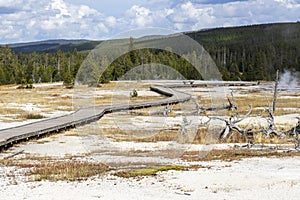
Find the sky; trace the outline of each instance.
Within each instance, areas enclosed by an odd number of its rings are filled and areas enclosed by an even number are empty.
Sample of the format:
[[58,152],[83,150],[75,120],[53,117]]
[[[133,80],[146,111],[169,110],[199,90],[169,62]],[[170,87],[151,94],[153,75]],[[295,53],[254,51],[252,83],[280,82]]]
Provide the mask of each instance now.
[[295,22],[300,20],[300,0],[210,0],[112,0],[0,0],[0,44],[4,44],[55,39],[90,39],[94,40],[109,39],[125,31],[154,27],[168,29],[176,32],[189,31],[211,28],[247,25],[278,22]]

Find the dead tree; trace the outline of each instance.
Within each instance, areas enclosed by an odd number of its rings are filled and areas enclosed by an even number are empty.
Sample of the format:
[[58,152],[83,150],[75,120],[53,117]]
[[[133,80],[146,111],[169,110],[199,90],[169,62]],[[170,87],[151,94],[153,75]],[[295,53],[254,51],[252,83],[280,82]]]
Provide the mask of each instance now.
[[229,105],[227,109],[230,110],[237,110],[237,108],[235,104],[234,98],[233,91],[231,91],[231,102],[230,100],[227,96],[227,99],[229,103]]
[[287,135],[295,137],[295,149],[300,149],[300,140],[299,136],[300,132],[300,117],[296,117],[298,120],[298,122],[296,126],[291,128],[291,129],[285,132],[285,135]]
[[275,113],[276,109],[277,96],[278,92],[279,77],[279,70],[277,70],[276,75],[274,90],[273,101],[273,113]]
[[194,102],[196,106],[196,111],[192,113],[194,114],[197,114],[199,116],[201,112],[204,112],[206,110],[204,108],[200,107],[200,106],[196,99],[192,99],[193,103]]
[[275,136],[273,135],[283,137],[285,136],[285,133],[278,131],[277,130],[274,120],[273,110],[270,106],[269,104],[269,106],[266,110],[268,113],[268,117],[266,117],[267,122],[268,124],[267,128],[261,128],[263,129],[259,132],[261,132],[268,137]]
[[295,149],[300,149],[300,140],[299,136],[300,132],[300,118],[299,119],[297,116],[298,122],[297,126],[293,128],[293,130],[295,137],[296,144],[295,145]]
[[252,110],[252,106],[250,104],[250,108],[248,112],[244,117],[236,120],[234,116],[230,116],[229,119],[227,119],[216,117],[209,117],[211,121],[211,119],[215,119],[220,120],[225,122],[226,126],[220,133],[219,136],[220,139],[224,139],[228,137],[232,136],[233,132],[236,131],[240,133],[245,137],[247,134],[251,129],[249,129],[245,130],[241,128],[236,124],[242,121],[247,118],[251,114]]
[[299,136],[300,132],[300,118],[296,118],[298,119],[298,123],[296,127],[294,129],[296,144],[295,145],[295,149],[300,149],[300,140]]
[[187,131],[186,127],[190,125],[192,121],[193,120],[188,121],[186,117],[187,116],[183,116],[183,123],[181,125],[181,134],[184,135],[188,132]]
[[286,135],[283,132],[277,131],[276,126],[274,120],[273,112],[272,111],[270,107],[267,110],[267,111],[269,115],[266,119],[268,123],[268,125],[267,129],[263,129],[262,132],[268,137],[275,135],[278,136],[283,137]]
[[274,88],[273,100],[272,105],[272,109],[269,102],[269,100],[267,97],[266,99],[268,103],[268,108],[265,110],[267,111],[269,116],[266,119],[268,123],[268,128],[261,131],[268,137],[274,135],[282,137],[286,136],[284,132],[277,131],[274,120],[274,114],[276,110],[276,105],[278,92],[279,74],[279,70],[277,70],[276,78]]

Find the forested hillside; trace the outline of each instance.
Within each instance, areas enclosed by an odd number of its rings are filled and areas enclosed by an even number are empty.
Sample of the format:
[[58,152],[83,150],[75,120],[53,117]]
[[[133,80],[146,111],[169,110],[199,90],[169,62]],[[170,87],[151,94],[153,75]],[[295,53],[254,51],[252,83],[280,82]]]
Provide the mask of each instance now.
[[285,69],[292,71],[296,71],[300,72],[300,22],[296,23],[292,23],[270,24],[249,26],[229,28],[221,28],[195,32],[185,33],[203,45],[212,57],[221,71],[225,80],[235,80],[239,79],[246,80],[269,80],[273,79],[277,68],[281,71]]
[[[224,80],[270,80],[274,79],[276,68],[282,72],[285,69],[300,72],[300,23],[289,23],[258,25],[228,28],[220,28],[184,33],[203,45],[210,54],[221,72]],[[91,49],[102,41],[87,41],[79,40],[71,42],[65,41],[61,43],[49,42],[41,42],[26,44],[8,46],[0,46],[0,84],[18,84],[32,82],[69,81],[75,77],[79,68]],[[113,62],[105,74],[101,81],[104,82],[116,79],[134,67],[139,65],[151,62],[161,63],[165,65],[172,66],[184,76],[188,79],[200,79],[201,75],[195,72],[191,65],[183,59],[171,53],[150,49],[142,50],[143,58],[140,57],[141,51],[138,52],[134,51]]]

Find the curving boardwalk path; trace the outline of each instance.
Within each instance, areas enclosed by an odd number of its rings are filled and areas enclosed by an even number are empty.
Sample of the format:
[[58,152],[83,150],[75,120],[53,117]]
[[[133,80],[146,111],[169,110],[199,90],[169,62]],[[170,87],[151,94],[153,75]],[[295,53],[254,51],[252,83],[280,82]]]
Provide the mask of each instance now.
[[71,114],[39,121],[32,123],[16,127],[0,130],[0,149],[7,148],[18,142],[30,139],[30,138],[39,137],[47,134],[56,133],[66,129],[71,128],[89,123],[100,119],[104,114],[124,110],[136,109],[150,107],[165,105],[170,104],[174,104],[187,101],[191,99],[190,95],[185,93],[179,92],[173,89],[159,86],[150,87],[151,91],[167,96],[168,98],[157,100],[144,102],[140,102],[129,104],[121,104],[102,106],[98,106],[80,109],[75,112]]

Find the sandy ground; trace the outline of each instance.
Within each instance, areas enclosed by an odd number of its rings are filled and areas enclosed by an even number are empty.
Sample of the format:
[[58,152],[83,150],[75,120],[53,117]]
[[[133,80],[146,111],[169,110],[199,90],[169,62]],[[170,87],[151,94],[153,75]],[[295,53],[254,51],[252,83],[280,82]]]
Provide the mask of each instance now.
[[[157,176],[141,178],[132,178],[126,179],[113,176],[108,174],[103,176],[91,178],[85,181],[75,182],[67,182],[63,181],[57,182],[50,182],[46,181],[36,182],[25,182],[19,181],[16,185],[10,184],[7,178],[0,177],[0,199],[101,199],[179,199],[246,199],[299,199],[300,191],[300,158],[253,158],[232,162],[222,162],[218,161],[202,163],[201,164],[208,167],[197,170],[160,172]],[[3,168],[1,168],[0,173],[3,174]]]
[[[127,167],[128,163],[132,165],[143,163],[168,164],[189,166],[202,164],[203,168],[195,170],[161,172],[156,176],[129,179],[113,176],[112,172],[89,178],[84,181],[69,182],[65,181],[52,182],[46,181],[29,182],[21,171],[13,167],[0,167],[0,199],[107,199],[172,199],[176,200],[187,199],[280,199],[299,199],[300,191],[300,157],[276,158],[253,158],[230,162],[220,161],[198,162],[188,162],[180,159],[180,153],[186,150],[190,151],[233,148],[234,144],[214,144],[210,145],[184,144],[178,144],[173,141],[145,143],[133,142],[118,142],[108,139],[96,134],[86,134],[78,135],[71,130],[64,133],[18,145],[1,154],[2,158],[24,150],[24,155],[39,156],[45,156],[53,158],[62,158],[70,156],[78,156],[83,160],[111,163]],[[159,154],[160,150],[181,149],[175,157],[170,157]],[[147,155],[136,154],[131,155],[127,152],[134,151],[148,151],[153,152]],[[20,154],[15,157],[24,156]],[[95,126],[95,123],[90,125]]]

